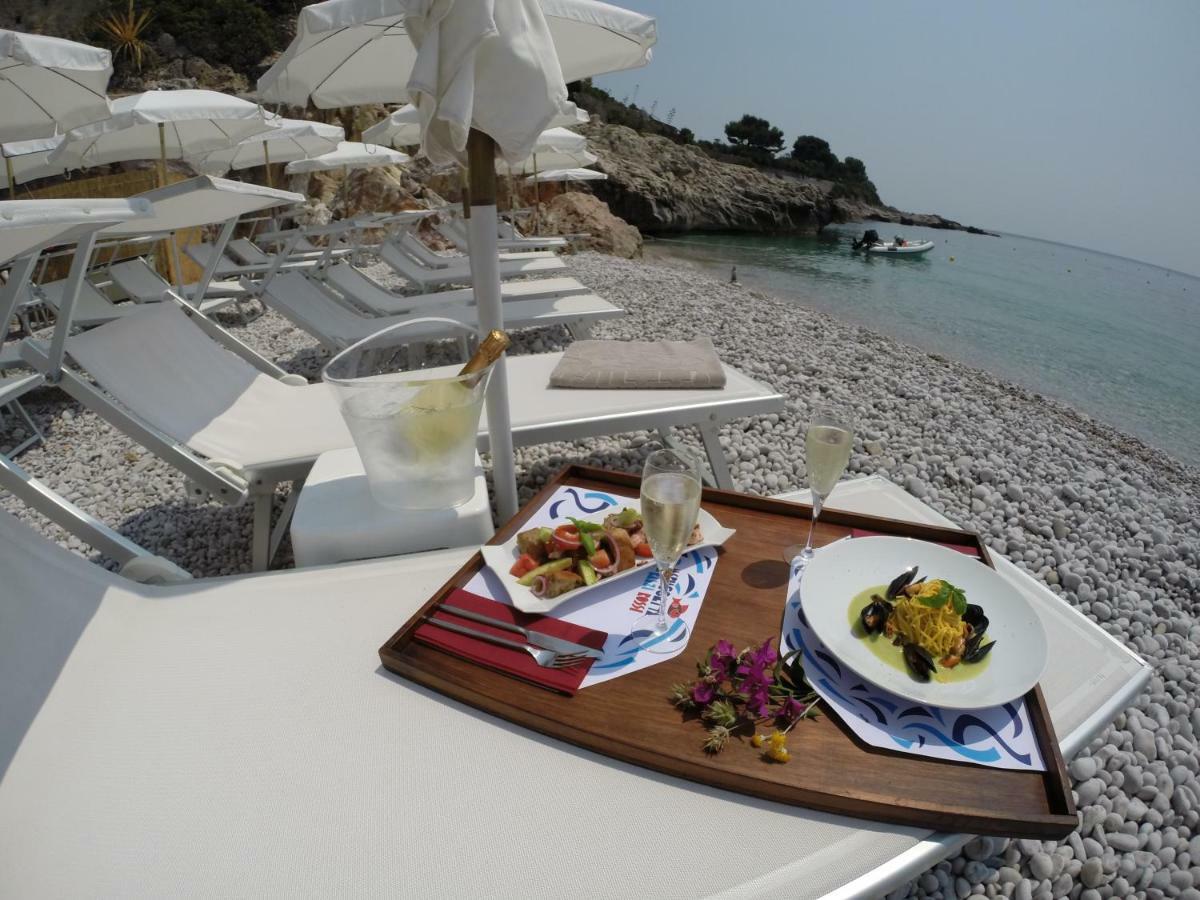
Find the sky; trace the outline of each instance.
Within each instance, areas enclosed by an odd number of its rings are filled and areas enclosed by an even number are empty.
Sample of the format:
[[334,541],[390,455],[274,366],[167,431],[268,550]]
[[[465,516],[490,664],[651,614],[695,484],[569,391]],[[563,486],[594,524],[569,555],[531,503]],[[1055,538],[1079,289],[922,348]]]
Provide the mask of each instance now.
[[836,155],[862,158],[884,201],[908,211],[937,213],[968,224],[1083,246],[1200,275],[1200,236],[1196,231],[1200,199],[1200,3],[1195,0],[1008,2],[811,2],[807,0],[616,0],[620,5],[657,17],[659,40],[649,67],[596,78],[596,84],[663,117],[674,107],[674,124],[705,138],[723,138],[723,124],[746,113],[758,114],[784,130],[788,147],[800,133],[827,139]]

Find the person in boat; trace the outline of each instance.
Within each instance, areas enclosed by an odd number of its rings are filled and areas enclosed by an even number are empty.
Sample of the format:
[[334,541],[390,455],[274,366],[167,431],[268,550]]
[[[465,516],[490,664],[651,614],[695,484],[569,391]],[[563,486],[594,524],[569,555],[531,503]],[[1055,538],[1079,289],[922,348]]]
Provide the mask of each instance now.
[[854,243],[854,249],[856,250],[868,247],[880,243],[880,238],[877,231],[873,229],[869,229],[864,231],[863,237]]
[[899,247],[903,247],[907,245],[907,242],[903,238],[898,235],[894,236],[894,246]]

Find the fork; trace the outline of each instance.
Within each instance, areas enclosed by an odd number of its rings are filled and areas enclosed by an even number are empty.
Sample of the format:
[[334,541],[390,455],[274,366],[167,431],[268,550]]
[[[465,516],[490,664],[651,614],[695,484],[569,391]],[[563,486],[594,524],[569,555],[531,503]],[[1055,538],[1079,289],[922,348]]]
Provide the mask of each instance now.
[[426,621],[441,628],[500,646],[526,651],[540,667],[561,669],[573,667],[583,663],[589,657],[582,653],[559,653],[522,642],[510,640],[430,616]]

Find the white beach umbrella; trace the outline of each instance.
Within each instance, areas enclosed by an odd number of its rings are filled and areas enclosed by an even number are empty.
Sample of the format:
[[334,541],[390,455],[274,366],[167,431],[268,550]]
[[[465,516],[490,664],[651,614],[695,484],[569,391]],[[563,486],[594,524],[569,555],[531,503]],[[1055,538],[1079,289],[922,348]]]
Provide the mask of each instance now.
[[336,149],[318,156],[293,161],[286,166],[285,171],[289,175],[341,169],[350,169],[371,168],[390,165],[403,165],[411,162],[411,157],[393,149],[379,145],[356,142],[339,142]]
[[[385,118],[363,131],[363,140],[395,147],[418,145],[421,140],[421,122],[419,110],[410,104],[406,104]],[[549,130],[566,129],[564,127],[586,123],[589,119],[588,112],[577,107],[573,112],[558,116],[551,120]]]
[[580,168],[567,168],[565,169],[555,169],[543,171],[525,178],[525,184],[560,182],[578,182],[607,180],[608,176],[604,173],[592,169]]
[[63,173],[63,169],[48,163],[48,157],[64,139],[62,135],[52,137],[10,142],[0,144],[0,154],[4,159],[4,172],[0,174],[0,186],[8,187],[11,193],[15,192],[15,186],[35,179]]
[[276,127],[245,139],[232,147],[207,153],[201,156],[188,157],[187,162],[199,173],[211,175],[223,175],[230,171],[265,165],[269,182],[271,178],[270,167],[271,163],[284,163],[316,156],[335,150],[345,137],[344,129],[339,126],[314,121],[281,118],[276,120]]
[[[646,64],[657,33],[654,19],[588,0],[480,0],[474,3],[431,3],[426,0],[329,0],[302,10],[294,41],[258,83],[261,100],[326,108],[363,103],[398,103],[410,99],[421,115],[421,148],[435,165],[468,162],[470,173],[469,241],[472,276],[482,332],[503,327],[498,260],[495,155],[517,163],[528,156],[542,130],[561,117],[577,115],[568,99],[565,81]],[[515,468],[503,357],[494,368],[487,399],[487,415],[498,510],[503,519],[517,511]]]
[[111,102],[111,117],[69,130],[63,142],[49,157],[50,163],[66,168],[77,168],[130,160],[157,159],[164,174],[166,159],[182,159],[233,146],[244,139],[271,129],[278,117],[267,114],[256,104],[214,91],[202,90],[153,90],[116,99]]
[[[310,101],[320,109],[368,103],[398,103],[410,100],[404,87],[417,56],[415,45],[409,38],[404,19],[409,10],[432,5],[412,0],[331,0],[303,8],[300,14],[295,39],[258,82],[259,101],[304,106]],[[657,38],[655,19],[593,0],[541,0],[540,6],[566,82],[647,64]]]
[[112,71],[111,54],[106,50],[58,38],[0,29],[0,142],[18,141],[49,136],[108,115],[107,87]]

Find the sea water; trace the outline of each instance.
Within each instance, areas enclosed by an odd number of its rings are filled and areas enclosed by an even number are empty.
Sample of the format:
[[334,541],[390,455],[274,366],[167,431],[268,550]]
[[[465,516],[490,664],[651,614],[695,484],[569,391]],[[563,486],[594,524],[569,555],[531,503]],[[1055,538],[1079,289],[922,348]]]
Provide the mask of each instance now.
[[[1061,244],[1007,235],[996,237],[879,223],[833,226],[814,238],[731,235],[683,235],[653,243],[665,254],[703,264],[725,279],[736,264],[740,283],[805,305],[977,367],[1056,399],[1190,463],[1200,464],[1200,279],[1149,264]],[[850,253],[850,240],[871,226],[887,239],[897,233],[910,240],[934,240],[935,248],[923,256],[898,259]]]

